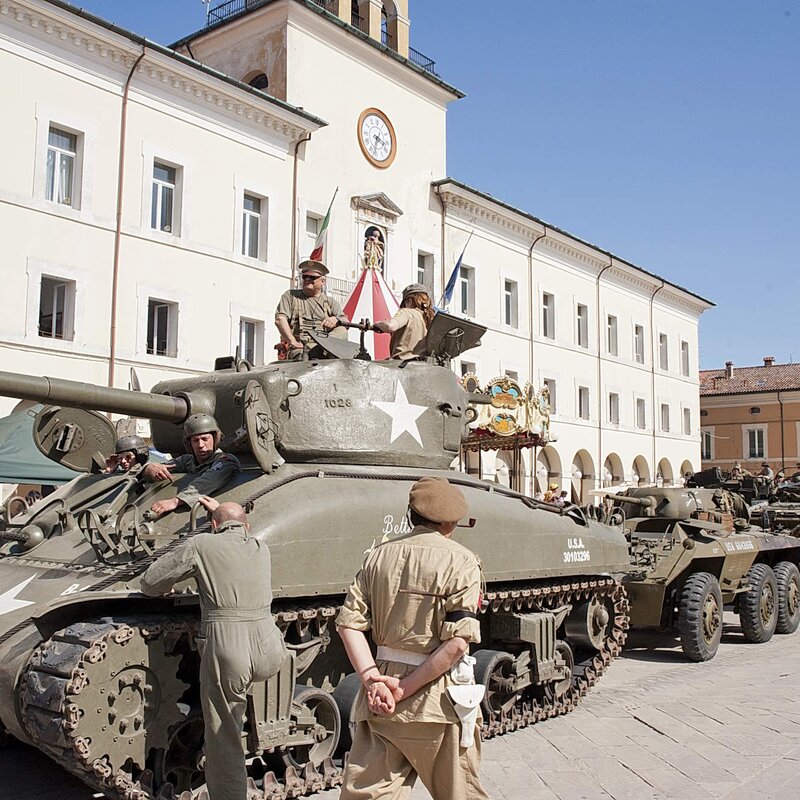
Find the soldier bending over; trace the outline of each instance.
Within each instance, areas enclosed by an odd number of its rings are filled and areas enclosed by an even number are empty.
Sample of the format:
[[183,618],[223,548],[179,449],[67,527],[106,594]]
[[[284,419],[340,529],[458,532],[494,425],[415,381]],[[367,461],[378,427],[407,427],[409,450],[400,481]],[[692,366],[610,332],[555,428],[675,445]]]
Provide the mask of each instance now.
[[[227,502],[217,506],[212,515],[212,533],[197,534],[153,563],[142,576],[141,587],[145,595],[156,596],[168,592],[174,584],[189,577],[196,579],[202,609],[201,632],[197,640],[201,656],[200,672],[201,698],[205,725],[206,781],[210,800],[244,800],[247,794],[245,762],[241,738],[247,695],[254,683],[265,681],[277,673],[287,654],[281,634],[273,620],[270,608],[272,599],[270,555],[266,544],[250,536],[245,510],[236,503]],[[217,503],[206,503],[204,498],[200,501],[208,508]]]

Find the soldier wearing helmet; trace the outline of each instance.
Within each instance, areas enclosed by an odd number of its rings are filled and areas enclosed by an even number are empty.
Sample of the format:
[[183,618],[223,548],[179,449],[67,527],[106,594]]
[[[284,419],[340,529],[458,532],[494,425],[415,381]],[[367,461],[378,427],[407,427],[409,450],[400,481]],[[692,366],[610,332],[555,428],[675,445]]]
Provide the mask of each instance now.
[[126,473],[136,465],[145,465],[149,458],[149,449],[143,439],[137,435],[126,435],[117,439],[115,447],[115,453],[106,460],[105,473]]
[[403,290],[401,307],[391,319],[375,322],[373,327],[377,330],[391,333],[390,357],[399,360],[411,360],[426,356],[425,341],[428,329],[435,315],[433,302],[424,285],[418,283],[409,285]]
[[149,510],[154,514],[160,516],[176,509],[182,504],[191,508],[201,496],[214,494],[228,483],[230,479],[240,471],[239,460],[233,455],[224,453],[218,446],[221,435],[218,424],[210,414],[198,413],[190,416],[184,424],[184,441],[188,452],[163,464],[148,464],[143,471],[144,478],[149,481],[170,480],[173,472],[189,474],[193,476],[189,483],[172,499],[156,501]]

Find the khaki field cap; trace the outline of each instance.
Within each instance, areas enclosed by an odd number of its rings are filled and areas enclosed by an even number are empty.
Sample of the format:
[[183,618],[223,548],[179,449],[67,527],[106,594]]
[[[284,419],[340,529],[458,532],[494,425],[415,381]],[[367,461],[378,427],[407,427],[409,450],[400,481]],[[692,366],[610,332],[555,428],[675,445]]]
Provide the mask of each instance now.
[[304,274],[315,273],[320,276],[325,276],[329,274],[329,271],[325,264],[319,261],[308,259],[301,262],[298,268],[301,275]]
[[436,523],[456,523],[468,514],[468,505],[461,490],[455,486],[451,485],[447,479],[436,477],[424,477],[417,481],[411,488],[409,498],[409,505],[413,510],[426,519]]
[[415,283],[405,287],[402,293],[402,299],[404,300],[410,295],[416,293],[421,293],[428,294],[427,290],[425,286],[419,283]]

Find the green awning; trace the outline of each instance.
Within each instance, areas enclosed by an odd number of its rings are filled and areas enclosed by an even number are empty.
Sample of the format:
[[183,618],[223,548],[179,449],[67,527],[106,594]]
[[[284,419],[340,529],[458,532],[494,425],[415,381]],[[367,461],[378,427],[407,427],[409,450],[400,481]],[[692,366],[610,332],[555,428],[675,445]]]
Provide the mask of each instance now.
[[32,433],[35,416],[43,407],[40,403],[27,409],[15,412],[4,418],[0,418],[0,483],[41,484],[59,485],[67,482],[82,474],[54,462],[41,453],[34,443]]

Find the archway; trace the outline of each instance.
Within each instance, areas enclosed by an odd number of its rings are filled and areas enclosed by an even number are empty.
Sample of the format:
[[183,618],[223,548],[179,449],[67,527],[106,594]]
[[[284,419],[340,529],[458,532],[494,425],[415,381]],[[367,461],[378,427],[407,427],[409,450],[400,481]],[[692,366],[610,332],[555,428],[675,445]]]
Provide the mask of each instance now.
[[642,486],[650,484],[651,480],[649,467],[646,458],[642,456],[638,456],[633,460],[632,471],[632,486]]
[[620,457],[615,453],[610,453],[606,458],[604,463],[602,477],[602,484],[603,488],[614,486],[622,483],[624,476],[624,469]]
[[671,464],[667,458],[663,458],[658,462],[657,477],[657,483],[663,486],[670,486],[673,484],[674,474]]
[[260,91],[266,91],[269,86],[269,81],[267,76],[263,71],[257,70],[253,70],[245,75],[242,80],[242,82]]
[[539,452],[536,459],[535,477],[534,486],[534,493],[543,493],[547,490],[549,483],[557,483],[561,486],[561,474],[562,470],[560,456],[553,447],[548,445]]
[[594,487],[594,465],[591,455],[585,450],[580,450],[575,455],[572,462],[571,473],[571,501],[576,504],[583,505],[591,501],[591,497],[588,492]]
[[688,478],[694,474],[694,470],[692,465],[689,460],[684,460],[681,466],[680,485],[685,485]]
[[510,454],[505,451],[495,451],[494,466],[494,473],[493,482],[498,484],[507,488],[511,488],[513,466]]

